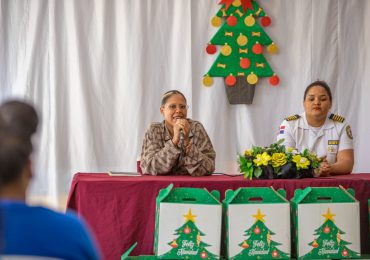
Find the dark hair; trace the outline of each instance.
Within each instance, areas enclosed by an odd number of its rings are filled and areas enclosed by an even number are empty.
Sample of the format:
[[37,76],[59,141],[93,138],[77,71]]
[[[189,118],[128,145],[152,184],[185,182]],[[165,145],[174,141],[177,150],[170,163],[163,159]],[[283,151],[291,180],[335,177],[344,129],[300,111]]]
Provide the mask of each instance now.
[[0,106],[0,114],[3,120],[3,122],[11,133],[25,140],[29,140],[34,133],[36,132],[37,128],[39,122],[37,113],[35,109],[31,104],[21,101],[16,100],[12,100],[4,103]]
[[33,106],[22,101],[13,100],[3,103],[0,107],[0,187],[18,179],[32,152],[32,147],[31,136],[37,131],[38,119],[37,113]]
[[19,178],[22,173],[22,171],[27,162],[32,151],[32,146],[30,141],[25,141],[3,129],[0,132],[0,186],[10,183]]
[[176,90],[171,90],[166,92],[165,92],[162,97],[161,104],[162,106],[166,104],[167,100],[172,96],[177,94],[182,96],[184,99],[186,103],[187,101],[185,97],[180,91]]
[[315,86],[319,86],[325,89],[329,97],[330,102],[332,102],[332,94],[329,85],[324,81],[318,80],[311,83],[311,84],[306,87],[304,94],[304,100],[305,100],[309,90],[313,87]]

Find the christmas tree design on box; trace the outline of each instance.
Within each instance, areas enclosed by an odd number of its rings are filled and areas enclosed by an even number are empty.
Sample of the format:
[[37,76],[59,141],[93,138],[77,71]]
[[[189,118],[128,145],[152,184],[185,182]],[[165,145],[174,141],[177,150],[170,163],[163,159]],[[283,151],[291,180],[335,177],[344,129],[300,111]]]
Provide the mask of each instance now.
[[165,258],[175,259],[181,256],[188,256],[194,259],[217,259],[218,257],[210,252],[205,248],[210,246],[203,241],[201,236],[205,236],[205,234],[201,232],[195,223],[195,219],[196,215],[192,215],[191,209],[189,209],[188,215],[184,215],[185,219],[185,223],[180,227],[176,230],[175,235],[179,236],[171,241],[173,242],[167,243],[173,248],[168,252],[161,256]]
[[342,188],[313,188],[309,187],[304,190],[296,190],[294,197],[291,201],[292,205],[292,220],[294,227],[293,241],[296,256],[300,259],[335,259],[360,258],[360,237],[359,214],[359,203],[354,197],[353,190],[346,190]]
[[225,243],[226,254],[229,259],[290,259],[290,207],[289,203],[285,198],[285,191],[281,190],[277,191],[271,188],[241,188],[235,191],[228,190],[223,205],[225,217],[225,224],[224,228],[226,236]]
[[155,233],[155,241],[154,248],[156,256],[161,259],[219,259],[220,255],[222,208],[219,199],[219,193],[216,191],[209,192],[205,189],[187,188],[179,188],[173,189],[172,184],[165,189],[161,190],[157,198],[156,226]]

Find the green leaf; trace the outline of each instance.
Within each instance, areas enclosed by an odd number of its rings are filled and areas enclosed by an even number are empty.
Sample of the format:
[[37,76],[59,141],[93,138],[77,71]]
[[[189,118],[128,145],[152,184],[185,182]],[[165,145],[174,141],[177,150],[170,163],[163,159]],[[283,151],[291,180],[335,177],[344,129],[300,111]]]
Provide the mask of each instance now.
[[251,162],[247,162],[247,164],[246,164],[248,169],[254,168],[253,167],[253,163]]
[[301,154],[305,157],[309,157],[309,153],[310,154],[308,150],[309,149],[304,149],[303,153]]
[[243,173],[248,174],[250,170],[251,166],[252,163],[247,160],[244,156],[240,155],[239,156],[239,164],[240,172]]
[[256,167],[254,170],[254,175],[257,179],[258,178],[261,176],[262,172],[262,171],[261,167]]
[[244,156],[240,155],[239,156],[239,163],[242,164],[246,164],[247,162],[246,158]]
[[249,169],[248,170],[244,172],[244,178],[247,179],[247,178],[251,179],[251,174],[254,172]]

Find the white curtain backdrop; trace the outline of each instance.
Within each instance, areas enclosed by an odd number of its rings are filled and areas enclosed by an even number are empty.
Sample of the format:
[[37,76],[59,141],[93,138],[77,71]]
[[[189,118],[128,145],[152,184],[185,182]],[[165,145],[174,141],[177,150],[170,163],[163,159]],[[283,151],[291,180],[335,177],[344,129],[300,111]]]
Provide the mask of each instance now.
[[318,79],[326,80],[332,88],[334,100],[333,111],[345,117],[350,122],[355,139],[355,173],[370,172],[369,148],[370,74],[370,0],[258,0],[260,4],[272,19],[272,25],[264,30],[280,46],[280,54],[271,56],[266,52],[265,56],[281,80],[279,87],[271,87],[266,79],[261,79],[257,86],[253,105],[229,105],[222,80],[216,78],[212,88],[202,87],[202,77],[217,57],[205,54],[205,46],[218,29],[210,26],[210,20],[219,9],[218,0],[16,0],[0,0],[0,101],[15,97],[24,98],[34,103],[43,119],[35,140],[34,166],[35,176],[30,195],[35,198],[44,197],[54,204],[67,195],[73,175],[77,172],[136,171],[136,161],[140,153],[143,135],[150,122],[162,120],[159,111],[161,95],[167,90],[178,89],[184,93],[190,106],[189,116],[203,123],[217,152],[216,167],[217,172],[237,173],[236,155],[253,145],[268,145],[274,141],[280,123],[287,115],[303,112],[302,102],[304,89],[312,81]]

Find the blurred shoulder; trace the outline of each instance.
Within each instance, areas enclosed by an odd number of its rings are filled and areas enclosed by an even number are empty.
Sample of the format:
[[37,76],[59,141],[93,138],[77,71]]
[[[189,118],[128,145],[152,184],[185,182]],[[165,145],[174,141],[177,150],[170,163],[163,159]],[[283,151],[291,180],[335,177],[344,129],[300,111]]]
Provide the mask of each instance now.
[[83,222],[77,215],[74,211],[72,211],[68,210],[66,213],[62,213],[45,207],[39,206],[28,206],[27,209],[28,215],[33,217],[31,218],[35,219],[39,219],[38,220],[46,225],[51,225],[56,227],[57,226],[63,229],[66,228],[80,228],[83,226]]
[[48,219],[56,221],[58,223],[63,223],[69,225],[79,225],[83,222],[81,220],[75,212],[71,210],[67,210],[66,213],[63,213],[56,211],[55,210],[43,207],[39,207],[40,211],[43,210],[45,217],[46,215]]

